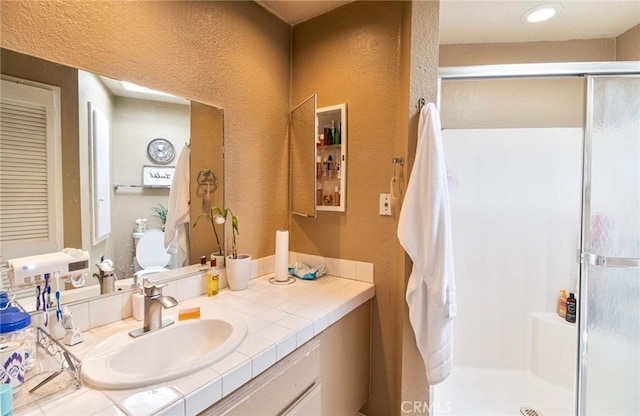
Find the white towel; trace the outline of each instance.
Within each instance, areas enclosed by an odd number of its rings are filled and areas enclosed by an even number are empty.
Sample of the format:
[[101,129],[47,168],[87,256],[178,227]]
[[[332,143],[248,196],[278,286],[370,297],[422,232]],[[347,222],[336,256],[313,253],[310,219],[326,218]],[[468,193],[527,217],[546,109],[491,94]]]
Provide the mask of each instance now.
[[416,157],[399,218],[398,231],[398,239],[413,262],[413,268],[409,279],[406,296],[411,324],[415,334],[417,345],[425,363],[428,382],[432,385],[441,382],[450,374],[453,364],[453,318],[455,314],[455,290],[453,256],[447,175],[441,135],[440,119],[435,104],[429,103],[422,108],[419,121]]
[[164,245],[168,252],[177,255],[176,262],[176,267],[188,266],[189,227],[190,223],[189,198],[190,192],[190,149],[188,145],[185,145],[177,161],[170,192],[167,217],[165,227]]

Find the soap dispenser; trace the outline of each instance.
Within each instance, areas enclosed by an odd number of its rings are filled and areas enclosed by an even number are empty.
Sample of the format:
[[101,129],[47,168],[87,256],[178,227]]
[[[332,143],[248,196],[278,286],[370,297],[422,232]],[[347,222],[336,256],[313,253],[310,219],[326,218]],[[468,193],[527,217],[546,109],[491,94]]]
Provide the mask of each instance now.
[[144,317],[144,299],[145,297],[142,284],[139,283],[136,288],[136,291],[132,295],[132,317],[138,321],[143,321]]

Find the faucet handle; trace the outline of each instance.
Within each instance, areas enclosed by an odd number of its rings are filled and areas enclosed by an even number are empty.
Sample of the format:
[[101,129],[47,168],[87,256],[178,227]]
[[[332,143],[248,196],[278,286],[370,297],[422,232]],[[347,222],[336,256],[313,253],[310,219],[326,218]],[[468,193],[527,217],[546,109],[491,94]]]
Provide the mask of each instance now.
[[144,287],[143,285],[144,291],[146,296],[151,297],[162,295],[162,289],[167,285],[166,283],[162,284],[151,284],[145,277],[144,282]]

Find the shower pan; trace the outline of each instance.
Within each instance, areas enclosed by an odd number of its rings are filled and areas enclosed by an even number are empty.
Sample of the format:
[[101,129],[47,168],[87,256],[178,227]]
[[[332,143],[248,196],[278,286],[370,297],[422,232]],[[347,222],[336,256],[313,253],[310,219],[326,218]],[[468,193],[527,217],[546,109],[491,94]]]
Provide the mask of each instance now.
[[[431,389],[432,414],[463,415],[533,414],[541,415],[621,415],[640,414],[640,205],[640,62],[501,65],[439,68],[438,104],[443,120],[443,136],[450,183],[455,264],[458,296],[453,372],[449,379]],[[476,81],[486,85],[474,91],[513,90],[508,83],[529,80],[548,82],[547,88],[566,88],[554,82],[569,82],[579,98],[575,103],[547,102],[546,118],[553,119],[557,108],[571,104],[572,125],[555,126],[555,121],[542,120],[539,126],[523,128],[535,103],[522,91],[514,92],[510,99],[523,100],[521,121],[500,120],[508,125],[497,128],[470,108],[461,110],[460,102],[472,107],[481,103],[469,90]],[[575,292],[578,299],[578,323],[570,324],[556,316],[557,296],[559,289]],[[495,111],[512,111],[511,103],[496,103]],[[464,127],[448,128],[446,119],[459,112],[450,124],[468,124]],[[455,93],[458,105],[450,105]],[[540,84],[528,91],[535,94]]]

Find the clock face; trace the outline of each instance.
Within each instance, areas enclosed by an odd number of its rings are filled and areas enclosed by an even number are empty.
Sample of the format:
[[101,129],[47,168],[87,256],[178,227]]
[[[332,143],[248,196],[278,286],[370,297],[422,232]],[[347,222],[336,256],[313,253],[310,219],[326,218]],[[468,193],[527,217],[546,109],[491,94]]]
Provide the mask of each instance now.
[[166,164],[170,162],[174,159],[175,153],[173,145],[168,140],[161,138],[157,138],[150,142],[147,148],[147,152],[150,159],[157,163],[162,164]]

